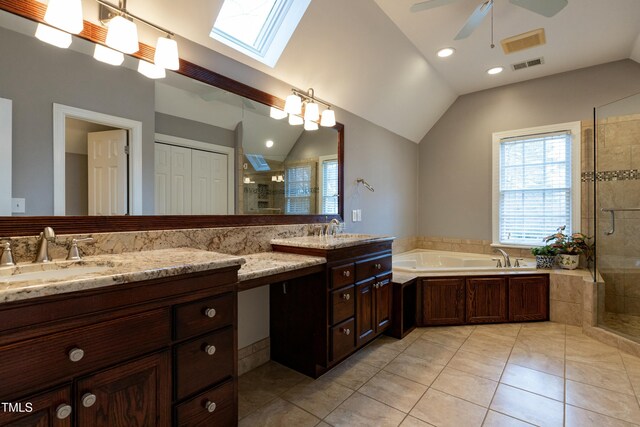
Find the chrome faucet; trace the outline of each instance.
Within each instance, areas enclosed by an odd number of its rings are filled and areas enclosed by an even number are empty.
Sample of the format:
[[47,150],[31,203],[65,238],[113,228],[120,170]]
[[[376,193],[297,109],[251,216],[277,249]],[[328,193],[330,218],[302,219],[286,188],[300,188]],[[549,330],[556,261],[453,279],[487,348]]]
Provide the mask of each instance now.
[[37,256],[34,263],[44,263],[52,261],[48,250],[48,241],[54,241],[56,236],[54,230],[50,227],[45,227],[43,231],[39,236],[39,244]]
[[15,266],[15,264],[12,253],[11,242],[9,241],[1,243],[0,248],[2,249],[2,253],[0,256],[0,266]]
[[327,230],[326,235],[329,236],[335,236],[337,233],[340,227],[340,221],[335,218],[333,218],[329,223],[327,226]]
[[504,261],[504,267],[508,268],[512,267],[509,255],[503,250],[499,248],[494,248],[494,252],[500,252],[503,257]]
[[77,261],[82,259],[78,247],[78,243],[85,242],[93,242],[94,239],[90,237],[86,238],[82,238],[82,239],[73,238],[71,241],[71,245],[70,245],[68,254],[66,259],[69,260],[75,260]]

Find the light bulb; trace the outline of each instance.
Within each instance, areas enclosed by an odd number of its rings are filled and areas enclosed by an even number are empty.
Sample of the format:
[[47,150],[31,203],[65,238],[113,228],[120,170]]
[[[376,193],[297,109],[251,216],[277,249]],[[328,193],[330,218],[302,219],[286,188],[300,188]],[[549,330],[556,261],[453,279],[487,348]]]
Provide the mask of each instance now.
[[174,40],[167,37],[160,37],[157,42],[154,59],[156,65],[169,70],[179,70],[179,58],[177,42]]
[[82,32],[84,26],[82,12],[82,4],[81,0],[49,0],[45,14],[44,21],[51,25],[56,27],[69,33],[76,34]]
[[271,181],[276,182],[277,182],[278,178],[278,177],[274,175],[274,176],[271,177]]
[[318,130],[319,127],[317,122],[306,120],[304,122],[304,129],[308,131],[311,131]]
[[504,69],[505,68],[498,66],[500,67],[494,67],[488,70],[487,71],[488,74],[493,75],[501,73]]
[[437,53],[438,57],[443,58],[444,58],[448,57],[454,54],[456,49],[448,47],[450,48],[444,48],[438,51]]
[[107,46],[124,53],[129,54],[133,54],[139,50],[137,27],[135,23],[126,19],[121,16],[115,16],[109,23],[106,41]]
[[310,102],[306,104],[305,109],[304,119],[307,121],[316,121],[320,118],[319,115],[319,108],[317,103],[313,102]]
[[140,59],[138,67],[138,72],[149,78],[154,79],[166,78],[166,73],[165,69],[149,62]]
[[302,108],[302,99],[298,95],[292,94],[287,97],[286,99],[284,111],[289,114],[297,115],[301,114]]
[[332,127],[336,125],[335,114],[334,110],[329,109],[327,109],[323,111],[320,123],[321,126],[326,127]]
[[122,64],[124,60],[124,54],[99,44],[96,44],[93,57],[97,60],[111,65],[118,66]]
[[277,120],[280,120],[286,117],[287,117],[287,113],[284,111],[278,108],[272,106],[271,108],[270,106],[270,117]]
[[68,48],[72,42],[72,38],[71,34],[59,30],[43,24],[38,24],[35,35],[39,40],[60,48]]
[[267,140],[266,143],[266,147],[269,148],[273,147],[274,143],[272,140]]
[[292,125],[296,126],[298,125],[302,125],[304,122],[303,118],[299,116],[291,114],[289,114],[289,124]]

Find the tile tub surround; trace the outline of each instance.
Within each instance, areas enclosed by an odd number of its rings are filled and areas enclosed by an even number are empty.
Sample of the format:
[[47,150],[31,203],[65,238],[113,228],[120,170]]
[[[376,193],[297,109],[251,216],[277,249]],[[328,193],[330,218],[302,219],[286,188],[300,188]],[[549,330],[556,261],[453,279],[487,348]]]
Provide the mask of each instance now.
[[[517,426],[538,425],[594,427],[609,426],[628,426],[640,424],[640,359],[588,337],[577,327],[551,322],[522,324],[419,328],[400,341],[382,336],[316,381],[271,361],[239,378],[240,426],[281,425],[311,426],[320,425],[347,426],[358,425],[413,426]],[[486,348],[494,348],[494,355],[485,355]],[[491,344],[485,348],[476,346],[479,341]]]
[[[64,261],[59,264],[68,269],[76,265],[103,267],[105,269],[95,272],[85,273],[81,272],[76,276],[69,276],[62,279],[30,279],[8,282],[0,275],[0,303],[16,301],[52,295],[92,289],[191,273],[199,272],[240,265],[244,263],[243,258],[235,256],[189,248],[166,249],[138,252],[115,255],[99,255],[86,257],[81,261]],[[35,266],[45,270],[49,270],[56,265],[52,263]],[[31,269],[34,264],[28,264]],[[4,276],[8,278],[16,276]],[[12,267],[3,267],[7,269]]]

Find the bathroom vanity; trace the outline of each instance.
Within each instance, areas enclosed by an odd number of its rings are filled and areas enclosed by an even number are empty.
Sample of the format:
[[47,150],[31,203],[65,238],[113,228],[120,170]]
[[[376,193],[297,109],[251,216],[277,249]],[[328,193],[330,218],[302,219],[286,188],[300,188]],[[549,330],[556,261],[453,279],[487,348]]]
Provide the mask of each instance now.
[[[16,411],[0,411],[0,425],[81,426],[155,425],[159,426],[234,425],[237,419],[237,340],[236,336],[237,300],[235,288],[242,258],[187,249],[127,253],[127,262],[115,265],[106,264],[107,271],[88,275],[74,281],[45,283],[34,281],[20,289],[20,282],[3,284],[1,296],[5,303],[0,305],[0,401],[18,405]],[[109,268],[117,268],[119,273],[113,277]]]

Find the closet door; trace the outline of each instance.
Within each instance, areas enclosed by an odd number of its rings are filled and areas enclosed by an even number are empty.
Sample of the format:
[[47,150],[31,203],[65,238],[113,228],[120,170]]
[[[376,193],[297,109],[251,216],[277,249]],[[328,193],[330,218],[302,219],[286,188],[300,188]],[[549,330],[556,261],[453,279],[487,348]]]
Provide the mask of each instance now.
[[192,210],[192,150],[187,148],[171,146],[171,175],[170,214],[177,215],[190,215]]
[[196,150],[192,150],[192,209],[191,213],[195,215],[208,215],[214,213],[213,176],[214,169],[213,162],[213,153]]
[[170,146],[163,144],[155,143],[155,165],[154,169],[155,175],[155,215],[168,215],[172,212],[170,210],[171,188],[171,153]]
[[213,193],[212,194],[213,202],[211,214],[220,215],[225,215],[229,213],[228,208],[228,158],[226,154],[210,153],[212,158]]

